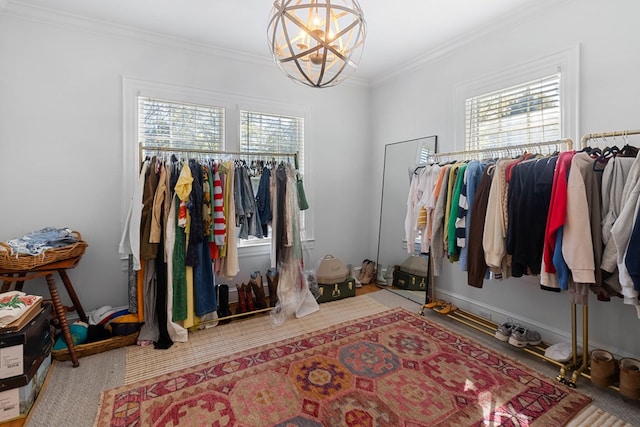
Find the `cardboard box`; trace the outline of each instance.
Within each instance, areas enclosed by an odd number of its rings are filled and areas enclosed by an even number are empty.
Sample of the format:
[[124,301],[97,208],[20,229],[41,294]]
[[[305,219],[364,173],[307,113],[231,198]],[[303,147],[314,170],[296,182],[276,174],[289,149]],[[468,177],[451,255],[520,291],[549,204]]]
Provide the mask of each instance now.
[[45,380],[51,364],[51,355],[43,355],[38,359],[38,363],[33,365],[31,371],[26,374],[3,381],[6,386],[12,385],[23,384],[0,392],[0,422],[12,420],[27,415],[35,402]]
[[50,353],[52,342],[50,332],[49,319],[51,311],[51,304],[44,304],[39,314],[19,331],[10,333],[0,334],[0,379],[4,379],[27,374],[41,355]]

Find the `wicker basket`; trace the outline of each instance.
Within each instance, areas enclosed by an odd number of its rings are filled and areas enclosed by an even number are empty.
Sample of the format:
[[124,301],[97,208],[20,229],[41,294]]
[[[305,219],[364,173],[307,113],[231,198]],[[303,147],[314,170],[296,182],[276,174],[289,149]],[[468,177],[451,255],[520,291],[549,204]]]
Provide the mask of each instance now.
[[[100,353],[122,347],[135,344],[140,331],[138,331],[132,334],[124,336],[117,336],[104,340],[84,344],[76,345],[74,348],[78,358]],[[64,349],[51,351],[52,356],[55,360],[64,361],[71,360],[69,352],[67,348]]]
[[81,234],[74,230],[72,234],[76,235],[79,241],[75,243],[58,248],[45,250],[42,254],[36,256],[23,254],[11,255],[11,248],[6,242],[0,242],[0,269],[7,270],[14,270],[18,271],[29,270],[55,262],[69,259],[77,257],[83,254],[88,244],[82,240]]

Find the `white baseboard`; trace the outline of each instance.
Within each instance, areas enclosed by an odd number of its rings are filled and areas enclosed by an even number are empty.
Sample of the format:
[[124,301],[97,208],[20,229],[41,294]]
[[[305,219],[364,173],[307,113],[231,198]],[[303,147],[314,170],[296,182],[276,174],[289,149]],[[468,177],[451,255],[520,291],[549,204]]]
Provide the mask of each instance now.
[[[538,319],[533,319],[521,316],[498,307],[492,306],[449,291],[436,290],[436,298],[452,302],[458,307],[468,312],[488,319],[498,324],[504,323],[509,320],[528,326],[540,333],[544,342],[551,344],[562,342],[571,343],[571,331],[566,331],[547,324],[543,323]],[[589,350],[596,349],[604,349],[620,357],[638,357],[621,349],[605,345],[589,338]],[[582,331],[581,325],[579,325],[577,342],[579,347],[583,348]]]

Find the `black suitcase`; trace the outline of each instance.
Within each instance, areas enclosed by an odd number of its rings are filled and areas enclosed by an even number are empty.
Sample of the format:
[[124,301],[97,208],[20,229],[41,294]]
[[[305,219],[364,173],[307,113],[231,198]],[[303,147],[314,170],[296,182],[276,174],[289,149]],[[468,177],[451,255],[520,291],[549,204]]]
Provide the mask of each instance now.
[[322,303],[355,296],[355,281],[352,277],[345,281],[333,284],[318,284],[319,290],[319,295],[317,299],[317,303]]
[[428,287],[428,278],[425,276],[420,276],[413,274],[405,272],[396,267],[394,270],[393,279],[393,285],[398,288],[407,290],[422,291],[427,291]]

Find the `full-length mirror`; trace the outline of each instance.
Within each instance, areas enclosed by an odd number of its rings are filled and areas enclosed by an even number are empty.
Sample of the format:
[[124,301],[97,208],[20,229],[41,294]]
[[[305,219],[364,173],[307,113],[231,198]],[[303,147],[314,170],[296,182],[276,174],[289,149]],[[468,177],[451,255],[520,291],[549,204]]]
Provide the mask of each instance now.
[[[432,154],[436,153],[437,145],[437,136],[429,136],[410,140],[386,144],[385,150],[380,217],[377,256],[377,263],[379,271],[383,271],[390,266],[399,265],[412,253],[407,250],[407,243],[405,237],[405,220],[407,212],[407,201],[409,193],[411,174],[422,163],[427,162]],[[392,289],[406,297],[411,296],[415,292]],[[379,281],[379,285],[386,285],[385,281]],[[423,291],[421,298],[425,299]],[[410,242],[413,249],[414,242]]]

